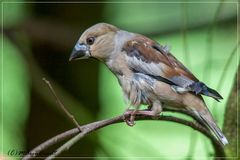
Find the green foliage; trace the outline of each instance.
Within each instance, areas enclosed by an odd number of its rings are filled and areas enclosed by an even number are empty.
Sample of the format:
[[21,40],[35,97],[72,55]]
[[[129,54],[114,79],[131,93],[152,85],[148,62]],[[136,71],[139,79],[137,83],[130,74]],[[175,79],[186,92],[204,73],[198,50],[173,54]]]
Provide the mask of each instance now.
[[[188,27],[195,27],[211,23],[213,19],[219,3],[204,3],[180,3],[183,1],[179,0],[179,3],[165,2],[158,1],[157,3],[152,2],[146,3],[125,3],[107,4],[105,7],[105,11],[104,18],[111,23],[123,28],[128,28],[129,31],[145,34],[153,34],[163,32],[167,32],[175,30],[179,30],[182,26],[183,18],[183,10],[187,13],[188,17]],[[218,18],[220,20],[224,20],[232,18],[236,15],[236,4],[232,3],[225,3]],[[218,2],[218,0],[214,1]]]
[[[1,109],[1,131],[0,135],[1,139],[1,150],[3,155],[13,156],[12,158],[23,155],[20,152],[25,150],[25,124],[27,119],[29,108],[30,94],[30,90],[28,73],[26,63],[17,47],[11,42],[8,38],[1,34],[1,62]],[[13,3],[8,3],[2,2],[1,15],[3,19],[0,24],[5,27],[10,27],[17,24],[22,21],[25,16],[25,12],[23,4]]]
[[[5,37],[3,37],[3,53],[1,59],[1,67],[2,71],[1,78],[3,86],[1,86],[1,90],[2,90],[1,94],[2,98],[1,102],[2,104],[2,111],[1,128],[4,128],[1,132],[1,136],[3,136],[3,141],[0,143],[3,143],[3,154],[7,155],[10,150],[15,150],[14,155],[19,151],[24,151],[24,146],[25,142],[24,133],[26,119],[27,119],[30,96],[29,93],[30,88],[29,87],[29,81],[27,72],[27,68],[25,62],[17,48]],[[13,156],[18,156],[17,154]]]
[[[27,14],[26,9],[26,5],[23,3],[8,3],[12,1],[13,0],[9,0],[9,1],[2,2],[2,7],[3,11],[0,13],[3,14],[3,24],[0,24],[5,27],[8,27],[19,24],[25,17],[26,19]],[[22,1],[17,1],[20,2]],[[2,23],[2,21],[0,22],[1,23]]]

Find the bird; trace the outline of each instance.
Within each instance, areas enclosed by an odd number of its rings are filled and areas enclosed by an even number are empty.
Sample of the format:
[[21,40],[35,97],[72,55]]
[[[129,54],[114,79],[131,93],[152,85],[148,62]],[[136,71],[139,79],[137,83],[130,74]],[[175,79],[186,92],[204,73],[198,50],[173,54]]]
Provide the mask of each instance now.
[[[129,126],[135,125],[134,120],[136,114],[143,113],[148,115],[157,116],[163,111],[163,108],[172,108],[177,111],[184,110],[191,112],[195,116],[211,131],[223,146],[229,143],[228,141],[214,120],[202,96],[203,95],[211,97],[216,100],[219,101],[224,98],[215,90],[210,88],[205,84],[197,79],[190,70],[174,57],[167,46],[164,46],[153,40],[143,35],[126,31],[107,23],[97,23],[84,31],[75,45],[70,56],[69,61],[91,58],[97,59],[106,65],[109,70],[115,75],[122,89],[124,97],[129,105],[136,109],[130,109],[128,108],[126,112],[130,113],[131,117],[126,121]],[[139,110],[139,105],[148,105],[148,110]]]

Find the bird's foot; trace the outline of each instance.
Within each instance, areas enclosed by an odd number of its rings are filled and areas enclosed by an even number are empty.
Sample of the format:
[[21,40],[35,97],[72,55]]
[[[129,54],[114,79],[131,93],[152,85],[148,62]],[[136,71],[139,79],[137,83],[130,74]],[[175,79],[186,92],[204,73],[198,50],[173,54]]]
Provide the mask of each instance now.
[[134,126],[135,125],[135,121],[134,123],[136,112],[138,110],[129,109],[123,114],[123,118],[127,125],[130,126]]
[[130,126],[134,126],[135,124],[135,119],[136,115],[144,115],[153,117],[154,119],[158,119],[157,118],[159,114],[156,114],[156,112],[146,109],[148,110],[138,110],[131,109],[127,110],[123,115],[123,118],[127,125]]

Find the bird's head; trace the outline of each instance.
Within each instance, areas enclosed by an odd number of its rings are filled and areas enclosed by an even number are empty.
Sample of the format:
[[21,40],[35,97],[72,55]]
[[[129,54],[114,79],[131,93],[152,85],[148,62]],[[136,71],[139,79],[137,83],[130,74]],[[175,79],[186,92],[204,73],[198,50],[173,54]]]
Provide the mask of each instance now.
[[116,33],[119,29],[116,27],[112,25],[104,23],[99,23],[87,29],[81,36],[77,42],[70,56],[69,61],[74,60],[90,58],[91,57],[96,58],[102,61],[105,61],[111,54],[114,49],[114,38],[116,34]]

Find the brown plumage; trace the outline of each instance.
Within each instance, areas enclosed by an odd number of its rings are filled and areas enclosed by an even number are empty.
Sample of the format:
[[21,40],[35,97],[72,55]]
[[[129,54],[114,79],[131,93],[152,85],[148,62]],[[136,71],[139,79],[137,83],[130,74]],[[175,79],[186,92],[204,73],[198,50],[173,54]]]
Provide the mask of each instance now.
[[[69,60],[73,60],[93,57],[103,62],[117,78],[122,88],[125,97],[128,101],[130,105],[136,107],[135,111],[131,111],[132,115],[128,123],[130,125],[134,124],[134,115],[138,112],[143,112],[150,115],[157,115],[162,111],[162,107],[170,107],[179,110],[187,110],[193,113],[210,129],[211,129],[222,144],[228,144],[227,140],[215,123],[201,95],[209,96],[219,101],[222,97],[218,92],[208,87],[202,82],[201,82],[179,61],[165,48],[156,42],[142,35],[121,30],[112,25],[104,23],[99,23],[89,28],[83,33],[75,46]],[[150,106],[150,111],[139,111],[138,109],[141,104]]]
[[164,63],[166,66],[165,73],[165,77],[170,78],[168,77],[183,75],[187,77],[192,80],[197,82],[198,80],[184,65],[180,62],[170,53],[165,53],[162,49],[161,51],[161,46],[154,41],[150,39],[143,36],[138,36],[134,39],[129,41],[123,46],[123,50],[125,50],[129,56],[137,56],[133,54],[132,53],[133,50],[138,50],[140,59],[145,62],[150,63],[154,62],[155,63]]

